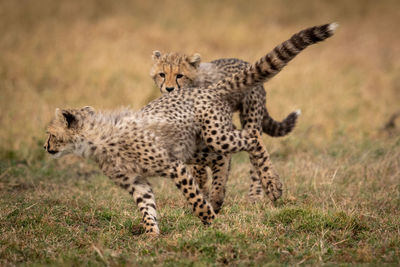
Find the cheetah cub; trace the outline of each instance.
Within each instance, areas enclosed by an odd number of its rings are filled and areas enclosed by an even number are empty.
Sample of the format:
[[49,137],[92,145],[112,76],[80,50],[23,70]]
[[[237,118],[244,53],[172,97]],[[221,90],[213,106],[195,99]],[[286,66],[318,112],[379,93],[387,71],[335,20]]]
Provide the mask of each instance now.
[[[312,28],[300,32],[287,41],[249,67],[211,86],[206,90],[200,88],[178,89],[153,101],[137,112],[126,109],[108,112],[100,112],[88,107],[80,109],[57,109],[55,116],[47,128],[48,138],[44,146],[47,152],[57,158],[70,153],[94,160],[106,175],[132,195],[142,214],[146,233],[154,235],[159,235],[155,198],[147,177],[152,176],[170,177],[183,194],[196,215],[206,224],[211,223],[215,217],[214,209],[201,193],[193,177],[186,164],[196,164],[213,168],[227,155],[241,151],[248,151],[253,166],[260,178],[266,195],[279,199],[282,192],[282,186],[277,175],[273,170],[268,153],[263,144],[258,131],[240,130],[233,128],[231,103],[238,100],[255,86],[269,79],[279,72],[293,56],[310,44],[310,40],[318,39],[321,41],[333,34],[335,23],[318,27],[318,31]],[[299,38],[305,34],[311,38]]]
[[[178,53],[172,53],[162,54],[158,51],[153,51],[153,65],[150,74],[156,84],[162,93],[169,93],[179,88],[204,87],[204,88],[232,75],[249,67],[249,63],[239,59],[233,58],[224,58],[205,63],[201,63],[200,54],[195,54],[190,56]],[[231,107],[233,111],[239,111],[240,120],[243,129],[256,129],[274,137],[284,136],[291,132],[295,126],[300,111],[296,111],[289,114],[283,121],[279,122],[270,117],[265,105],[266,99],[266,93],[263,85],[257,85],[250,91],[238,102],[232,103]],[[260,180],[252,168],[250,172],[251,185],[250,183],[249,198],[253,201],[262,197],[262,186]],[[201,189],[205,193],[209,193],[205,185],[208,178],[206,170],[198,166],[193,166],[193,170],[196,174],[198,183]],[[214,182],[219,183],[214,180],[221,180],[226,181],[228,177],[228,170],[219,168],[213,178]],[[319,41],[319,39],[308,39],[307,46]],[[306,34],[298,36],[299,40],[304,42],[304,38],[310,38]],[[315,33],[324,29],[316,27]],[[294,46],[290,42],[285,44]],[[229,163],[225,164],[228,169]],[[294,56],[289,53],[289,57]],[[227,176],[222,178],[221,175]]]

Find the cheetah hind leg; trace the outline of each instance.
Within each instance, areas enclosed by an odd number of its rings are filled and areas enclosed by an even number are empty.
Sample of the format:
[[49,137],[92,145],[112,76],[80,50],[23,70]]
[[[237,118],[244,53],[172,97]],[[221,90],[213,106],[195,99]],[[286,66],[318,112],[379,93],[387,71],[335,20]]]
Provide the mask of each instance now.
[[258,131],[253,131],[253,135],[255,135],[256,139],[255,145],[255,149],[253,153],[249,153],[250,155],[250,160],[252,164],[256,170],[259,177],[261,181],[262,186],[266,194],[271,201],[275,201],[281,197],[282,193],[282,184],[277,173],[274,169],[271,162],[269,154],[266,149],[262,142],[261,136]]
[[[264,190],[269,198],[273,201],[277,200],[282,194],[282,184],[279,179],[278,175],[273,168],[269,155],[263,143],[259,132],[256,130],[251,131],[247,130],[237,130],[233,129],[229,131],[218,129],[214,130],[206,129],[202,131],[202,137],[208,146],[219,154],[229,154],[247,150],[250,156],[250,160],[255,169],[256,169],[262,183]],[[215,138],[216,135],[219,139]]]
[[259,200],[263,199],[263,190],[264,192],[263,186],[258,176],[257,172],[254,168],[252,164],[251,166],[250,173],[251,182],[250,187],[248,194],[249,199],[251,202],[255,202]]
[[186,165],[178,161],[173,163],[171,169],[170,176],[174,181],[176,185],[183,193],[188,202],[192,207],[193,211],[201,220],[205,225],[209,225],[215,217],[215,213],[212,207],[201,193],[196,182],[186,166]]
[[225,197],[226,189],[226,185],[229,175],[231,160],[231,155],[229,154],[224,156],[218,155],[214,161],[213,159],[213,163],[211,167],[213,176],[213,179],[210,193],[209,200],[216,214],[218,214],[223,204]]
[[[204,195],[204,192],[208,193],[206,196],[212,207],[215,213],[219,212],[224,201],[225,195],[225,189],[230,169],[230,165],[231,155],[224,155],[218,154],[212,151],[208,147],[204,147],[194,155],[195,161],[195,165],[193,169],[195,170],[194,175],[199,175],[195,179]],[[208,177],[202,178],[202,172],[200,168],[204,169],[203,165],[204,166],[209,166],[212,172],[212,182],[210,191],[208,191],[204,184]]]
[[209,193],[206,185],[208,178],[208,174],[206,168],[206,166],[198,165],[193,165],[191,170],[195,179],[196,183],[197,183],[202,194],[207,198]]

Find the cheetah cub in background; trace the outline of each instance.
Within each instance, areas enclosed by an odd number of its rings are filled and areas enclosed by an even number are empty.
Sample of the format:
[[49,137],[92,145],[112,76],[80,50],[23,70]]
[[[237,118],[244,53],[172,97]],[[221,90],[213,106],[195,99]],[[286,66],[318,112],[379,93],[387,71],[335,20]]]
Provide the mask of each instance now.
[[249,153],[251,163],[261,180],[265,193],[272,198],[280,198],[282,191],[282,186],[277,175],[273,170],[268,153],[257,130],[235,129],[232,123],[232,104],[236,103],[257,85],[273,77],[298,53],[312,43],[331,37],[336,27],[334,23],[311,28],[300,32],[249,67],[221,81],[205,90],[201,88],[178,89],[151,102],[142,109],[136,112],[127,109],[113,112],[99,112],[91,108],[56,110],[55,117],[47,128],[48,138],[44,146],[48,153],[56,157],[72,153],[85,158],[92,158],[106,175],[132,195],[142,214],[146,233],[154,235],[159,234],[155,201],[153,192],[147,180],[149,176],[170,177],[186,198],[196,215],[206,224],[211,223],[215,217],[214,209],[201,193],[193,177],[186,164],[195,164],[214,168],[227,155],[242,151]]

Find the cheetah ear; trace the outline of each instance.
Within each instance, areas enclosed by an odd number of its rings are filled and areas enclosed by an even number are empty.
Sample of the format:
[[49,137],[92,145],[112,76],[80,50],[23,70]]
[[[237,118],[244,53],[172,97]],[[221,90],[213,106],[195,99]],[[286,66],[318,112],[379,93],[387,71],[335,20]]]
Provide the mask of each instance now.
[[156,61],[161,58],[161,52],[157,50],[153,51],[152,57],[153,61]]
[[77,126],[78,121],[76,116],[69,111],[67,110],[61,110],[57,108],[56,111],[56,118],[57,118],[66,123],[67,128],[73,128]]
[[68,128],[72,128],[76,127],[78,121],[75,115],[68,111],[64,110],[62,111],[62,115],[63,115],[66,122],[67,122],[67,126]]
[[188,58],[188,60],[189,64],[193,66],[194,68],[198,68],[200,64],[201,60],[200,54],[196,53],[194,54]]

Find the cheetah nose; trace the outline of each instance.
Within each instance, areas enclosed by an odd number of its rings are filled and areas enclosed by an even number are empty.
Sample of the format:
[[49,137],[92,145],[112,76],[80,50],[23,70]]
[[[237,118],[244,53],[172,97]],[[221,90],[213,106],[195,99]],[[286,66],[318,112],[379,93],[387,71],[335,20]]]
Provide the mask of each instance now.
[[173,91],[174,89],[174,87],[166,87],[166,91],[169,92]]

